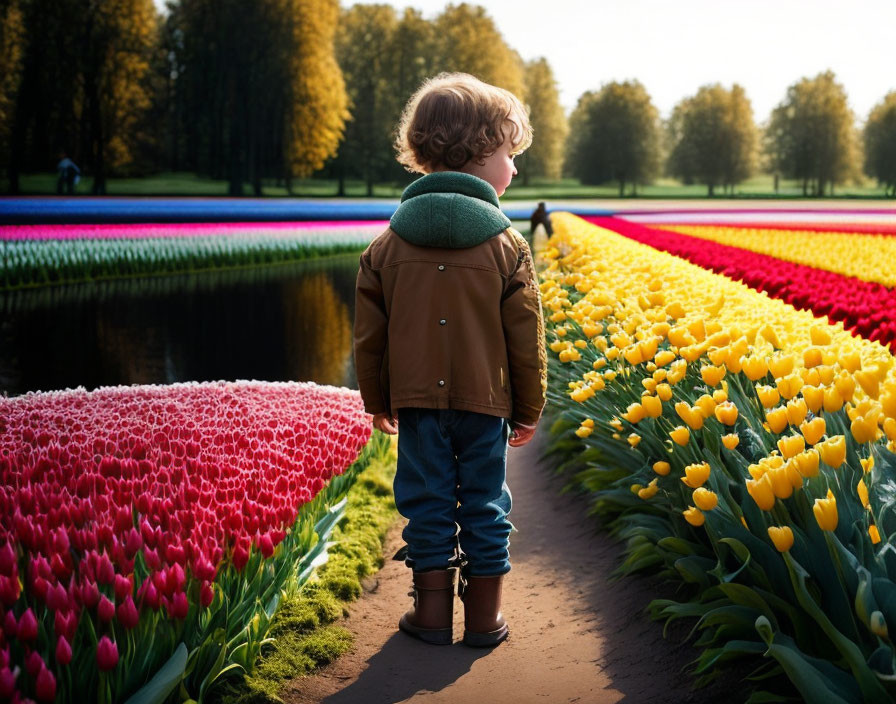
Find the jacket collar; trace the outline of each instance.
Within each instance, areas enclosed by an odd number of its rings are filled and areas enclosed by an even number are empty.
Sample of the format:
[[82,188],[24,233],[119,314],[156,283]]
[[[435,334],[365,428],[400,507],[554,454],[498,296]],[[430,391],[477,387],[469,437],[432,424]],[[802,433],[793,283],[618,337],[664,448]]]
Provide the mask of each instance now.
[[413,244],[432,247],[463,248],[475,246],[500,233],[511,225],[510,220],[501,212],[497,195],[493,187],[486,181],[470,174],[453,171],[443,171],[425,175],[408,186],[402,195],[401,203],[390,221],[390,228],[403,239]]

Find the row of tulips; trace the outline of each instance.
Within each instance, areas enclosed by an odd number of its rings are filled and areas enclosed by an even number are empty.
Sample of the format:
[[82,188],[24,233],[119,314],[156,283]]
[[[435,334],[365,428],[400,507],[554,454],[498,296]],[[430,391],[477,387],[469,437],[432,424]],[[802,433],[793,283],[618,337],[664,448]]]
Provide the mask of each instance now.
[[[874,282],[848,276],[826,269],[820,269],[779,259],[771,256],[681,233],[678,226],[649,227],[619,219],[592,217],[588,221],[660,250],[674,254],[702,267],[740,281],[798,308],[811,310],[816,316],[825,316],[869,339],[892,345],[896,342],[896,289]],[[778,236],[778,231],[764,230],[765,236],[772,239]]]
[[[37,226],[0,228],[0,291],[90,280],[175,273],[219,268],[268,264],[360,250],[384,228],[381,223],[342,224],[323,224],[318,227],[287,223],[283,224],[248,224],[244,228],[222,225],[157,226],[131,225],[91,226],[94,231],[102,227],[104,234],[88,234],[86,226]],[[22,232],[31,232],[31,237],[23,237]]]
[[717,243],[735,246],[749,251],[768,255],[781,260],[829,271],[865,281],[878,283],[888,287],[896,286],[896,240],[890,234],[846,232],[837,231],[832,227],[830,231],[816,230],[777,229],[772,227],[757,228],[728,225],[671,224],[663,227],[669,230]]
[[889,702],[896,691],[896,654],[890,636],[896,628],[896,368],[887,349],[736,282],[565,213],[553,214],[554,235],[542,253],[542,289],[552,366],[548,393],[555,417],[552,447],[579,488],[593,493],[595,510],[610,519],[613,531],[627,542],[627,557],[619,571],[655,570],[682,583],[688,601],[655,600],[650,608],[657,618],[697,617],[698,673],[709,679],[729,660],[747,657],[758,668],[752,673],[778,693],[754,692],[752,701],[772,701],[792,687],[806,702]]
[[296,383],[214,383],[124,387],[32,394],[0,401],[0,699],[16,701],[159,701],[206,698],[212,685],[227,676],[252,669],[283,590],[301,584],[326,555],[327,537],[340,516],[344,496],[359,468],[383,443],[370,443],[369,422],[356,391]]

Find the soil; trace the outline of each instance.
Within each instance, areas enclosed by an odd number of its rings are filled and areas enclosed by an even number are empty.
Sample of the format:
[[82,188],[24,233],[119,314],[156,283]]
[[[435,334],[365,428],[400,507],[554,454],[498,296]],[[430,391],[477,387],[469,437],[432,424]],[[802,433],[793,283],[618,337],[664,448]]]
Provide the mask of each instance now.
[[411,574],[402,562],[389,560],[401,546],[402,520],[390,530],[383,550],[388,560],[380,572],[366,581],[365,592],[342,624],[354,634],[353,649],[314,675],[293,679],[281,694],[286,704],[396,704],[400,702],[513,704],[575,702],[594,704],[704,703],[742,701],[730,679],[696,691],[686,668],[699,654],[689,642],[663,638],[661,624],[650,620],[644,609],[650,600],[669,590],[652,579],[631,577],[611,581],[610,575],[621,560],[621,544],[599,530],[597,519],[587,514],[588,504],[584,497],[561,493],[564,482],[540,456],[545,438],[540,434],[527,446],[509,450],[507,479],[513,495],[512,520],[518,531],[511,535],[511,571],[505,578],[503,612],[511,630],[508,640],[493,649],[472,649],[459,642],[464,630],[462,604],[456,599],[453,646],[435,646],[422,643],[396,630],[399,617],[410,605]]

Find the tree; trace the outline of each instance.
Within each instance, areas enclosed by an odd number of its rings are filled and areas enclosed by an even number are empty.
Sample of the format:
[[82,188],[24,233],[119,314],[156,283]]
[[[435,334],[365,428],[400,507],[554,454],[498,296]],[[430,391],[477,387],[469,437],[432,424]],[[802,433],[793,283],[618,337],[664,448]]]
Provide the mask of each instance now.
[[849,108],[846,93],[830,70],[813,78],[804,78],[789,87],[785,100],[773,110],[766,137],[772,165],[776,172],[802,181],[803,194],[824,195],[825,191],[857,174],[858,156],[853,114]]
[[530,120],[533,127],[534,139],[531,147],[517,159],[523,178],[523,183],[527,185],[532,177],[555,179],[559,178],[563,159],[563,147],[568,131],[567,119],[559,100],[559,94],[552,70],[546,59],[540,58],[525,64],[525,86],[524,99],[530,110]]
[[485,82],[504,88],[517,96],[524,96],[523,62],[517,53],[508,46],[489,15],[483,7],[463,3],[459,5],[447,5],[443,11],[433,22],[434,32],[435,71],[466,72]]
[[887,94],[884,99],[873,108],[869,116],[864,129],[865,173],[877,179],[886,189],[889,196],[896,196],[896,90]]
[[658,171],[660,158],[660,138],[659,115],[643,85],[637,81],[608,83],[597,92],[587,92],[581,96],[570,118],[570,134],[566,147],[565,169],[584,184],[595,185],[614,181],[618,183],[620,197],[624,195],[626,185],[631,184],[636,194],[638,184],[650,183]]
[[350,108],[351,116],[340,151],[340,195],[343,191],[342,178],[348,166],[365,179],[368,197],[373,195],[373,184],[385,173],[392,159],[390,135],[398,116],[395,101],[389,90],[390,80],[396,72],[392,62],[396,56],[391,49],[398,26],[398,20],[394,9],[388,5],[363,5],[359,4],[342,11],[336,38],[336,56],[345,78],[351,104]]
[[7,164],[9,160],[9,144],[22,72],[25,40],[24,19],[19,0],[0,0],[0,162]]
[[743,88],[735,83],[729,92],[717,83],[701,87],[695,95],[680,102],[674,109],[668,124],[670,151],[667,168],[670,173],[688,183],[698,182],[707,184],[709,197],[713,196],[715,187],[719,185],[730,188],[751,175],[756,169],[758,135],[753,119],[751,106]]

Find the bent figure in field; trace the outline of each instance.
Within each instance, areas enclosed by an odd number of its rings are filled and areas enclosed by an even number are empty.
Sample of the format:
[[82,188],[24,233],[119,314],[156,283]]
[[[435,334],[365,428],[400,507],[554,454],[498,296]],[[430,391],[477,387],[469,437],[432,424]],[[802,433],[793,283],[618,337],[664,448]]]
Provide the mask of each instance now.
[[464,644],[491,648],[505,639],[509,631],[500,610],[503,576],[508,572],[511,496],[506,480],[506,445],[520,446],[532,439],[545,402],[546,362],[539,290],[528,244],[501,211],[498,200],[517,173],[513,158],[531,143],[531,129],[525,109],[514,95],[465,74],[442,74],[425,82],[406,105],[398,131],[398,160],[411,171],[425,174],[406,189],[387,230],[373,241],[361,257],[357,283],[354,351],[359,390],[376,429],[392,434],[399,432],[397,473],[394,482],[395,506],[408,520],[403,536],[407,544],[406,564],[413,569],[414,607],[400,619],[400,630],[432,644],[451,644],[455,580],[465,611]]
[[63,192],[70,195],[74,193],[74,188],[80,180],[80,170],[76,164],[69,158],[65,152],[60,153],[60,160],[57,165],[57,194],[63,195]]

